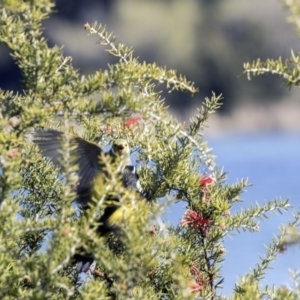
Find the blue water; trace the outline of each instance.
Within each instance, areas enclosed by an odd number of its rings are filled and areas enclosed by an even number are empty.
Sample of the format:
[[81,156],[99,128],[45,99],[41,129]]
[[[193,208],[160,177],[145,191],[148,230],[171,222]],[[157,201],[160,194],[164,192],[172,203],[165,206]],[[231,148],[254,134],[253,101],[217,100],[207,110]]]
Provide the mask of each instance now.
[[[231,213],[258,203],[262,205],[265,200],[273,200],[277,198],[288,199],[295,210],[299,210],[300,196],[300,178],[299,174],[300,166],[300,134],[266,133],[260,134],[236,135],[227,135],[221,138],[208,138],[209,145],[213,150],[218,166],[228,172],[227,183],[234,183],[237,179],[248,178],[248,182],[254,184],[241,195],[243,202],[235,205]],[[223,295],[227,296],[231,295],[235,282],[242,276],[249,272],[260,261],[259,257],[265,255],[266,249],[264,245],[268,245],[272,239],[279,231],[279,226],[292,220],[292,208],[291,211],[278,216],[271,214],[269,219],[259,224],[260,231],[256,233],[241,232],[233,235],[225,240],[225,247],[227,252],[222,269],[222,273],[225,278],[223,286]],[[289,249],[278,257],[277,261],[271,264],[271,268],[262,284],[269,285],[274,284],[278,287],[285,285],[291,285],[288,269],[300,269],[300,246]],[[170,209],[170,213],[165,216],[173,216],[168,220],[172,222],[181,218],[184,211],[184,207],[178,205]]]

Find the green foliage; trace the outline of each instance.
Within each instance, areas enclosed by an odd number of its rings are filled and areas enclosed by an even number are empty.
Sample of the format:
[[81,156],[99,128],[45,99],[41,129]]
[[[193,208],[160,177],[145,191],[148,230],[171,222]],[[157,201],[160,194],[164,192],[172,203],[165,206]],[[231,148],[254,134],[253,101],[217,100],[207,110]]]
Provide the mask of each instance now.
[[267,59],[264,63],[259,59],[251,63],[244,63],[244,69],[245,69],[244,73],[246,73],[249,80],[251,79],[251,75],[273,74],[283,78],[288,86],[290,87],[294,85],[297,86],[300,84],[299,77],[300,74],[298,69],[300,57],[299,55],[295,55],[293,51],[291,53],[291,57],[284,62],[283,63],[281,58],[277,59],[279,60]]
[[[218,299],[222,299],[220,288],[224,279],[220,273],[226,250],[223,246],[223,240],[230,231],[244,229],[255,231],[257,219],[264,220],[268,212],[287,209],[288,201],[275,201],[243,210],[240,214],[230,216],[231,207],[238,201],[247,183],[244,179],[231,186],[225,185],[225,175],[216,168],[212,154],[203,138],[204,124],[220,105],[222,97],[212,94],[211,98],[206,98],[198,112],[188,125],[181,124],[170,116],[158,89],[158,84],[163,83],[169,92],[176,90],[193,94],[198,91],[193,84],[174,71],[151,64],[141,63],[134,57],[132,49],[117,43],[115,37],[107,32],[103,26],[85,24],[84,28],[92,35],[96,35],[100,43],[117,59],[115,64],[86,77],[73,67],[71,57],[63,57],[62,47],[49,47],[43,35],[41,23],[48,16],[53,6],[52,1],[5,1],[0,7],[0,41],[8,47],[23,75],[24,90],[22,94],[0,90],[1,126],[0,140],[1,160],[0,186],[1,190],[0,226],[0,299]],[[70,133],[106,145],[112,138],[123,137],[127,138],[139,164],[138,172],[149,202],[145,201],[133,191],[124,189],[117,172],[108,161],[106,167],[109,183],[97,186],[97,193],[103,196],[95,200],[90,210],[80,214],[73,202],[76,197],[73,186],[77,184],[76,167],[70,166]],[[34,128],[55,127],[66,133],[62,143],[61,170],[56,169],[48,160],[43,158],[31,140]],[[116,192],[122,196],[120,203],[122,236],[113,235],[107,240],[97,235],[92,226],[105,207],[105,196]],[[275,258],[278,241],[273,241],[264,260],[235,288],[234,299],[259,299],[271,291],[258,289],[268,264]],[[97,269],[92,278],[81,278],[72,262],[72,257],[81,246],[93,254],[97,263]],[[175,227],[159,228],[157,220],[167,206],[175,202],[183,202],[188,209],[182,221]],[[275,295],[288,295],[284,290],[274,290]]]
[[[244,72],[250,81],[251,75],[272,74],[277,75],[283,79],[289,88],[293,86],[299,86],[299,77],[300,55],[296,54],[291,50],[291,57],[283,62],[281,58],[277,60],[268,59],[264,62],[262,62],[258,59],[252,63],[244,63]],[[268,264],[274,257],[277,251],[284,252],[288,246],[299,244],[300,239],[299,228],[299,220],[300,216],[299,211],[293,211],[294,220],[281,229],[281,234],[278,240],[274,241],[268,249],[267,258],[262,260],[262,264],[257,267],[253,272],[252,277],[257,277],[262,275],[262,271],[266,268],[262,267]],[[298,299],[300,295],[299,292],[299,272],[292,272],[292,279],[294,283],[294,286],[292,290],[284,287],[276,290],[275,288],[271,289],[266,288],[264,295],[271,299]],[[290,14],[287,20],[294,25],[299,35],[300,32],[300,25],[299,21],[300,15],[300,5],[298,0],[283,0],[281,1],[288,9]],[[275,202],[275,206],[277,209],[277,205]]]
[[[300,80],[299,66],[300,62],[300,53],[296,54],[291,50],[291,57],[287,59],[283,62],[281,56],[276,60],[272,59],[268,59],[263,62],[259,59],[256,60],[251,63],[248,62],[244,64],[244,73],[250,81],[251,75],[255,76],[265,74],[273,74],[278,76],[282,78],[290,89],[293,86],[299,86]],[[283,4],[288,8],[291,14],[288,18],[288,21],[294,25],[299,35],[300,33],[300,25],[299,20],[300,16],[299,1],[295,0],[282,0]]]

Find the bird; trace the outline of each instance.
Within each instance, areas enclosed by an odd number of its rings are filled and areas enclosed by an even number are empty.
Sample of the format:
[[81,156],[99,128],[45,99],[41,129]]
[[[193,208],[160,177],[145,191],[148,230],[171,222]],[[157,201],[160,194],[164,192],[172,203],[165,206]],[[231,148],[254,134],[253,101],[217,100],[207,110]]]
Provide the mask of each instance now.
[[[129,207],[123,207],[122,213],[118,205],[109,205],[105,207],[103,214],[96,220],[96,233],[100,236],[107,236],[111,233],[120,233],[120,228],[115,224],[118,224],[118,220],[122,218],[122,214],[124,211],[128,211]],[[73,256],[72,259],[73,264],[76,264],[78,273],[94,273],[96,266],[95,258],[92,252],[88,251],[85,247],[80,247]],[[124,187],[131,189],[135,189],[141,193],[142,191],[141,186],[139,182],[139,178],[135,167],[131,165],[125,166],[122,178]],[[109,280],[109,278],[106,279]]]
[[[140,186],[139,179],[131,162],[130,155],[130,151],[128,143],[125,139],[118,139],[114,140],[111,149],[107,152],[106,152],[96,144],[79,137],[71,137],[69,140],[71,150],[70,153],[70,161],[71,165],[78,165],[78,170],[79,182],[76,189],[77,197],[76,201],[81,207],[85,207],[91,203],[94,190],[93,188],[95,183],[99,183],[104,180],[101,176],[105,171],[105,160],[111,160],[111,163],[115,163],[122,171],[123,183],[125,187],[141,190]],[[63,157],[61,152],[64,133],[54,129],[47,129],[45,130],[36,130],[33,139],[34,143],[37,144],[43,156],[49,158],[55,166],[62,168],[61,162],[60,162]]]
[[[70,164],[78,166],[78,173],[79,181],[76,190],[77,197],[76,202],[85,210],[89,208],[95,195],[99,197],[97,191],[97,186],[103,184],[105,172],[105,160],[107,159],[120,168],[122,183],[125,188],[136,190],[138,193],[142,194],[142,190],[139,178],[134,165],[133,167],[130,157],[130,149],[127,140],[123,139],[115,139],[110,150],[106,152],[96,144],[76,136],[69,137],[70,153]],[[61,152],[64,133],[54,129],[35,130],[33,141],[39,148],[42,155],[50,159],[54,165],[62,169],[61,159],[63,158]],[[119,232],[120,228],[116,224],[118,219],[119,197],[112,195],[107,195],[107,204],[102,215],[96,221],[96,226],[95,231],[100,236],[106,236],[114,232]],[[87,272],[95,260],[92,253],[87,253],[85,249],[81,246],[71,260],[76,264],[79,272]]]
[[[106,206],[103,213],[96,221],[96,232],[99,236],[103,236],[107,237],[110,233],[119,234],[121,233],[120,227],[117,225],[119,220],[122,218],[122,213],[129,210],[129,207],[123,207],[122,211],[117,203],[119,199],[110,198],[111,204]],[[88,250],[81,246],[72,257],[72,261],[77,267],[77,272],[82,273],[95,274],[96,264],[95,258],[92,252]],[[142,195],[142,189],[139,181],[139,177],[134,166],[130,165],[125,165],[122,176],[122,181],[125,188],[137,190]],[[112,284],[111,279],[107,277],[106,280]]]

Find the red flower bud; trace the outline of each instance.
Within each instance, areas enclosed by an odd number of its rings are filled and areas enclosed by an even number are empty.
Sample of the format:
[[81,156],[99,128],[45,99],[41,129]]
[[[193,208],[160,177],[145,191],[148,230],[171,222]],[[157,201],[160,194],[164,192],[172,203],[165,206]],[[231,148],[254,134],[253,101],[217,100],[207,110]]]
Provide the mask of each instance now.
[[125,125],[124,125],[126,129],[131,129],[135,126],[139,124],[143,119],[142,116],[138,115],[133,115],[135,116],[132,116],[128,119],[126,120]]

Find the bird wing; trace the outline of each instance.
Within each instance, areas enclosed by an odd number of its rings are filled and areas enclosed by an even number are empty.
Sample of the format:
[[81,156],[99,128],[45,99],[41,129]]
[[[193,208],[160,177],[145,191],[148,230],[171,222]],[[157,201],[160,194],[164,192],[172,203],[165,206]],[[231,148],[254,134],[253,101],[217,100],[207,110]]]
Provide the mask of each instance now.
[[46,130],[36,130],[34,134],[34,138],[33,140],[35,144],[37,144],[43,156],[50,158],[53,164],[58,167],[62,168],[60,161],[62,158],[62,154],[57,150],[61,149],[62,132],[56,130],[50,129]]
[[[102,167],[100,163],[100,157],[103,151],[98,145],[87,141],[79,137],[70,137],[71,155],[71,165],[78,165],[79,184],[77,190],[78,197],[77,201],[84,206],[88,203],[92,196],[92,190],[91,186],[94,179],[101,171]],[[40,149],[43,156],[50,158],[54,165],[62,168],[60,161],[63,157],[60,151],[62,147],[63,132],[52,129],[48,129],[46,130],[36,130],[34,137],[34,141]]]
[[74,142],[76,145],[74,152],[75,155],[74,164],[78,165],[79,184],[77,188],[78,199],[77,200],[78,203],[84,206],[91,200],[93,191],[92,186],[93,186],[93,182],[97,175],[103,171],[103,167],[100,162],[101,162],[100,157],[103,151],[99,146],[95,144],[78,137],[74,138]]

